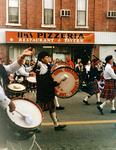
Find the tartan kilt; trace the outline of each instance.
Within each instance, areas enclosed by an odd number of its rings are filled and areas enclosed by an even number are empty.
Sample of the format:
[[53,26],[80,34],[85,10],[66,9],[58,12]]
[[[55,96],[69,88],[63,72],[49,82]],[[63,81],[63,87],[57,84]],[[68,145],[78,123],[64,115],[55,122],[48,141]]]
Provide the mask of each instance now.
[[84,91],[90,95],[93,95],[99,93],[100,91],[98,85],[97,80],[93,81],[90,81],[87,85],[87,89],[88,90]]
[[108,79],[110,80],[105,80],[105,83],[104,88],[101,94],[101,96],[102,98],[106,98],[108,100],[113,100],[116,96],[116,80],[110,79],[112,80]]

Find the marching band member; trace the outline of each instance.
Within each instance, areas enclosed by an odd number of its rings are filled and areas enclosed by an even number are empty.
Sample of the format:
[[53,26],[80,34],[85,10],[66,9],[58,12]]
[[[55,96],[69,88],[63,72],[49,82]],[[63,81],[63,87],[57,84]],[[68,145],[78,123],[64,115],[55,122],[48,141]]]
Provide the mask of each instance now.
[[59,125],[56,113],[56,108],[54,100],[55,98],[55,86],[58,86],[60,83],[62,81],[59,81],[59,83],[55,82],[52,77],[51,74],[51,68],[49,64],[49,54],[45,51],[41,51],[38,55],[38,59],[36,64],[34,68],[34,69],[36,73],[37,89],[37,99],[36,103],[38,103],[42,109],[43,109],[45,105],[48,105],[48,109],[49,109],[50,116],[54,124],[54,128],[56,131],[64,129],[67,126],[65,125]]
[[113,65],[113,57],[114,56],[110,55],[105,58],[106,64],[104,72],[104,76],[105,82],[104,88],[101,94],[101,97],[106,99],[106,101],[102,102],[104,103],[98,106],[97,107],[97,108],[103,116],[104,112],[103,114],[103,108],[107,103],[111,102],[111,113],[116,113],[115,105],[116,89],[116,75],[112,67]]
[[13,73],[20,68],[23,63],[25,56],[29,56],[32,55],[33,51],[32,53],[31,48],[28,48],[24,50],[22,54],[19,58],[17,58],[19,59],[11,64],[2,66],[4,65],[0,64],[0,150],[7,150],[6,144],[8,139],[8,135],[9,133],[7,125],[8,125],[6,118],[6,108],[9,107],[9,111],[12,112],[15,110],[15,106],[13,102],[8,98],[7,88],[8,80],[8,76],[7,74]]
[[83,103],[87,105],[91,105],[88,103],[88,99],[93,95],[96,94],[97,100],[96,104],[101,104],[102,103],[100,99],[100,91],[98,85],[98,81],[100,77],[101,71],[99,71],[97,67],[98,61],[99,60],[93,59],[91,64],[90,71],[88,73],[86,83],[87,81],[87,91],[85,91],[89,94],[84,98]]
[[18,82],[19,81],[22,76],[22,81],[23,83],[26,79],[26,77],[33,76],[33,72],[31,72],[33,68],[32,66],[26,67],[24,63],[19,69],[19,70],[16,71],[16,78],[19,78],[15,80]]

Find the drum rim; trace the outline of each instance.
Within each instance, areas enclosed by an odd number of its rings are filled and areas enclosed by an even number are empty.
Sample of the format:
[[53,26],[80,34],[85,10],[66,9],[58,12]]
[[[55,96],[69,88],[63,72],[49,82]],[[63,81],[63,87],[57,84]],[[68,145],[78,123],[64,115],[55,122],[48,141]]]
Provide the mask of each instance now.
[[[36,80],[36,76],[30,76],[25,79],[30,83],[34,83],[35,85],[37,81]],[[30,78],[35,78],[35,82],[33,82],[27,79],[29,79]]]
[[[77,74],[75,70],[69,66],[63,66],[65,67],[62,66],[58,68],[57,67],[54,71],[53,69],[52,75],[56,70],[59,70],[57,69],[67,68],[72,70]],[[78,92],[79,88],[74,92],[76,93],[71,94],[73,95],[63,97],[58,95],[55,93],[56,97],[57,95],[58,97],[63,99],[72,97],[73,96]],[[78,79],[79,81],[79,78]]]
[[[30,99],[18,97],[19,98],[13,98],[12,101],[19,100],[17,99],[24,100],[28,101],[34,104],[40,111],[41,115],[41,117],[42,121],[44,117],[43,112],[41,108],[41,107],[31,100]],[[17,126],[21,129],[26,130],[24,131],[28,130],[26,131],[31,130],[32,131],[36,129],[39,125],[37,126],[28,128],[20,126],[21,125],[16,124],[11,120],[9,116],[8,117],[13,125],[15,125],[16,128]],[[6,108],[6,112],[8,116],[7,110]]]
[[[7,86],[9,90],[10,90],[14,92],[21,92],[26,90],[26,86],[22,85],[24,84],[16,83],[11,83],[9,84],[7,85],[9,86]],[[8,87],[10,86],[8,85],[13,85],[14,84],[19,84],[23,86],[25,88],[22,90],[14,90]]]
[[[52,74],[53,72],[53,71],[61,67],[71,67],[65,62],[58,62],[60,63],[55,63],[51,68]],[[54,70],[54,68],[56,64],[65,65],[63,66],[57,66]]]

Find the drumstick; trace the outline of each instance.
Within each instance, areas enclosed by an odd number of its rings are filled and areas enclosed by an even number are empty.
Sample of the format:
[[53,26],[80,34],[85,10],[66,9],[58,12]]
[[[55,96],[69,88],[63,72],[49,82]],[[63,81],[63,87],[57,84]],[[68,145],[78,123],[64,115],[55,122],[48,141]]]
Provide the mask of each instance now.
[[16,112],[22,116],[24,120],[27,124],[33,124],[34,123],[31,117],[26,115],[24,115],[20,112],[16,110],[14,111]]
[[62,79],[61,82],[66,80],[68,77],[68,75],[66,74],[64,74]]
[[16,112],[22,116],[23,117],[25,117],[25,115],[24,115],[20,112],[16,110],[14,111]]

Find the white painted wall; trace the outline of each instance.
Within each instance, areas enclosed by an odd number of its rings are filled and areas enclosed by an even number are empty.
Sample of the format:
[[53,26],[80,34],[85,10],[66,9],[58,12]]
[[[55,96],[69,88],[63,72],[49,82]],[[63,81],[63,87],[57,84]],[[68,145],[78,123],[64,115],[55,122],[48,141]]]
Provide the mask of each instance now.
[[101,44],[105,45],[103,44],[110,45],[108,44],[116,45],[116,32],[95,32],[95,44],[98,44],[103,45]]

